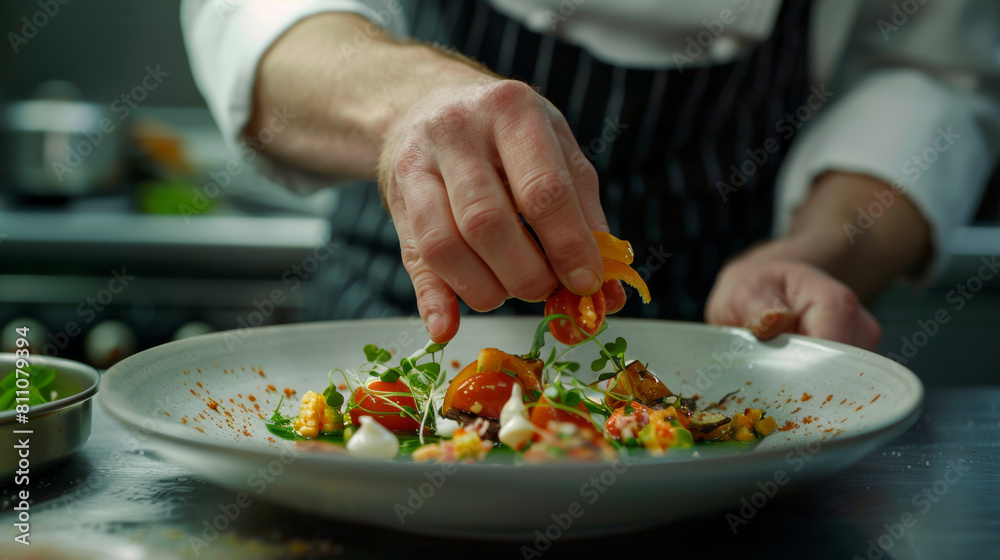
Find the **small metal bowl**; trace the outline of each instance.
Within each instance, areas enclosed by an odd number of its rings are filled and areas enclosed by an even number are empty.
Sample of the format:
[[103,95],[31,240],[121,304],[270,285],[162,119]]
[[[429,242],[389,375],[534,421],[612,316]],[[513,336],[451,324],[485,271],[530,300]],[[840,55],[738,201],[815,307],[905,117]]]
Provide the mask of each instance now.
[[[94,368],[81,363],[65,359],[40,356],[33,356],[28,360],[33,364],[54,368],[56,376],[50,387],[63,397],[41,405],[30,406],[27,423],[18,423],[16,410],[0,412],[0,449],[6,450],[0,457],[0,479],[9,480],[18,469],[19,454],[15,447],[20,440],[29,439],[29,451],[30,471],[34,473],[51,466],[67,458],[88,440],[91,431],[92,397],[96,394],[100,376]],[[0,379],[15,369],[16,355],[8,353],[0,353]],[[30,434],[14,433],[15,430],[31,430]]]

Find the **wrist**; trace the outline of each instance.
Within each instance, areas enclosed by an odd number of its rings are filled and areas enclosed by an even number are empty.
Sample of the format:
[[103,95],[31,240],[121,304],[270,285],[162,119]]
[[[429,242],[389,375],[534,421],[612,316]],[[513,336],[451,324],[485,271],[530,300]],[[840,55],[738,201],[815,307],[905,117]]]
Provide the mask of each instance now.
[[[795,212],[791,226],[786,234],[747,252],[746,257],[761,260],[782,260],[806,263],[817,267],[846,284],[862,298],[870,298],[903,276],[914,273],[926,265],[931,255],[930,228],[915,205],[888,184],[868,176],[841,172],[829,172],[817,178],[808,198]],[[881,205],[878,218],[858,225],[861,212],[875,204]]]
[[[428,99],[456,88],[471,87],[503,80],[477,62],[453,51],[433,45],[410,41],[405,41],[386,46],[382,55],[387,63],[382,68],[395,67],[397,76],[382,99],[376,101],[384,114],[372,128],[382,144],[392,129],[412,111]],[[391,67],[387,60],[392,59]]]
[[838,271],[850,260],[850,245],[837,236],[824,235],[820,232],[803,231],[803,232],[788,233],[756,245],[739,257],[758,262],[793,262],[809,264],[836,276]]

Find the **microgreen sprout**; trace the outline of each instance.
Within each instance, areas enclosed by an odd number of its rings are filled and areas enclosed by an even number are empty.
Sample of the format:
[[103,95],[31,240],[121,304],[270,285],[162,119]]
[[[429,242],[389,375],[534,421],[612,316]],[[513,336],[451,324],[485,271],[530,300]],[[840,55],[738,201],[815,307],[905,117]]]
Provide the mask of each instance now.
[[[440,344],[431,341],[408,357],[402,358],[397,366],[387,365],[393,356],[389,351],[372,344],[365,345],[364,352],[368,363],[362,367],[362,371],[367,370],[370,376],[377,377],[384,382],[391,383],[400,381],[408,388],[409,392],[378,391],[362,385],[362,390],[369,396],[397,409],[400,413],[372,411],[355,402],[353,396],[348,402],[347,410],[358,408],[374,415],[394,415],[399,414],[409,417],[420,424],[419,436],[422,443],[425,429],[434,429],[435,417],[432,413],[436,390],[443,386],[446,376],[442,374],[441,362],[446,343]],[[400,405],[389,397],[412,397],[417,406]],[[430,355],[430,361],[420,361]]]
[[600,349],[600,357],[591,363],[591,369],[596,372],[605,368],[610,361],[615,372],[607,372],[598,377],[600,382],[615,376],[620,372],[624,372],[626,367],[625,352],[627,349],[627,343],[623,337],[617,337],[615,341],[601,345],[599,341],[594,340],[598,345]]

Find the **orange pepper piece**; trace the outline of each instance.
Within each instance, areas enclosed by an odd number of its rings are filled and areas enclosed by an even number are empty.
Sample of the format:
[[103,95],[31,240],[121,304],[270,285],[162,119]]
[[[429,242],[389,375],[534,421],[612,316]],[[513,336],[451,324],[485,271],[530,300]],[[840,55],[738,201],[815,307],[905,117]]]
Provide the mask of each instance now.
[[620,280],[636,289],[639,293],[644,303],[650,303],[651,299],[648,287],[641,278],[638,273],[626,264],[618,261],[603,261],[605,282],[612,280]]
[[594,231],[592,233],[597,243],[602,260],[606,261],[610,260],[620,262],[629,265],[634,261],[634,253],[633,249],[628,241],[619,239],[609,233]]
[[526,391],[540,390],[540,369],[537,363],[531,363],[517,356],[506,353],[495,348],[485,348],[480,351],[478,358],[476,372],[502,371],[506,370],[516,375]]

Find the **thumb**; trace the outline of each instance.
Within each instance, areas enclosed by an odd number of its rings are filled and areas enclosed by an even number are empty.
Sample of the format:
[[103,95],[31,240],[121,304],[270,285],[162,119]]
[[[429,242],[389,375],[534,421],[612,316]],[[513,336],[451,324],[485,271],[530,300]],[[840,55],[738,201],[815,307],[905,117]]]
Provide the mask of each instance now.
[[783,332],[794,332],[798,324],[798,314],[793,311],[790,298],[780,286],[784,283],[778,278],[770,277],[758,278],[756,282],[746,282],[745,277],[741,279],[731,276],[719,282],[710,296],[705,318],[711,323],[748,328],[757,338],[766,339],[772,338]]
[[797,332],[798,316],[788,308],[783,309],[767,309],[753,316],[742,325],[749,329],[754,336],[762,340],[771,339],[784,332]]
[[810,305],[802,314],[801,332],[806,335],[849,344],[869,350],[875,350],[882,336],[881,326],[872,314],[861,305],[853,293],[846,290],[835,292]]

